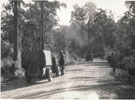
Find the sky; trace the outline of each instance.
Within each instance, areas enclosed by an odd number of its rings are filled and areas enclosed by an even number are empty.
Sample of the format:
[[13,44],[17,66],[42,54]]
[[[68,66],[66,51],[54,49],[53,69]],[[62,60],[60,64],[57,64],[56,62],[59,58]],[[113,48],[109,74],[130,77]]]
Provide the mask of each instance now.
[[[112,10],[112,11],[114,15],[114,17],[116,21],[118,20],[118,16],[122,16],[123,15],[126,10],[127,12],[127,7],[126,9],[124,2],[125,4],[125,0],[56,0],[67,4],[67,8],[61,8],[61,9],[57,11],[58,16],[60,20],[59,23],[61,25],[69,25],[70,18],[71,14],[71,11],[73,11],[73,5],[78,4],[79,6],[83,6],[86,2],[92,1],[94,4],[95,2],[95,4],[97,8],[101,8],[105,10]],[[1,0],[1,4],[5,3],[6,2],[8,1],[6,0]],[[27,3],[31,1],[32,0],[23,0]],[[52,1],[54,0],[50,0],[48,1]]]
[[64,25],[66,25],[64,24],[69,25],[70,15],[71,17],[71,11],[73,10],[73,6],[74,4],[78,4],[79,6],[83,6],[85,3],[90,1],[94,2],[97,8],[101,8],[105,10],[112,10],[113,13],[116,21],[118,20],[118,16],[122,16],[127,9],[125,6],[125,1],[123,0],[58,0],[67,4],[67,8],[66,9],[62,8],[61,11],[58,11],[58,16],[62,16],[60,18],[60,24]]

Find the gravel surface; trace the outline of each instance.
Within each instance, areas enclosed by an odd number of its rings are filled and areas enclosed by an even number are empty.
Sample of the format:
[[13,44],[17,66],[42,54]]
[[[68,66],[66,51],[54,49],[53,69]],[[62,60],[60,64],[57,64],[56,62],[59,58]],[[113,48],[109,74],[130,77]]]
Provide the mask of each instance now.
[[86,100],[91,99],[89,100],[106,99],[120,99],[135,98],[135,85],[131,82],[124,78],[116,78],[114,74],[113,72],[112,74],[112,68],[109,67],[108,63],[104,60],[98,59],[94,59],[94,61],[92,62],[86,62],[83,64],[78,64],[70,65],[66,66],[66,70],[65,75],[58,77],[54,77],[52,81],[53,82],[48,82],[48,80],[47,79],[39,81],[35,81],[37,82],[33,84],[28,84],[26,83],[24,78],[19,79],[5,84],[2,84],[2,89],[1,96],[2,98],[15,99],[82,99]]

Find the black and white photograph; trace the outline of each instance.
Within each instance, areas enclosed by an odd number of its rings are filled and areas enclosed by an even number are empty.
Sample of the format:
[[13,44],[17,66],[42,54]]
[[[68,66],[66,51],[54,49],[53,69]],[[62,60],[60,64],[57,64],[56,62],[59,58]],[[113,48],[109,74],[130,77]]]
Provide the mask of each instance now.
[[112,99],[110,100],[119,99],[135,99],[135,0],[1,0],[0,3],[1,18],[0,22],[1,28],[0,32],[1,38],[1,50],[1,59],[0,63],[1,75],[0,79],[1,83],[1,99],[33,99],[56,100],[89,100]]

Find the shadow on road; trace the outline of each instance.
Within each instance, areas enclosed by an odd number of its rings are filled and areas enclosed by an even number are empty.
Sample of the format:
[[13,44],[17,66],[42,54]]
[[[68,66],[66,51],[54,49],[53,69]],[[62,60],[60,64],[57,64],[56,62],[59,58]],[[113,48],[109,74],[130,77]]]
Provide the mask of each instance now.
[[81,80],[84,81],[88,81],[95,80],[97,78],[95,77],[74,77],[69,79],[79,81]]
[[73,69],[69,70],[69,69],[65,71],[69,72],[71,72],[69,71],[74,72],[83,71],[83,69]]
[[40,84],[46,83],[49,81],[39,82],[32,83],[30,84],[26,83],[26,82],[25,78],[19,78],[17,79],[9,82],[3,83],[1,85],[1,92],[12,90],[16,89],[21,88],[27,87]]
[[91,63],[87,62],[89,63],[84,65],[87,66],[105,66],[103,67],[107,66],[108,68],[109,64],[105,62],[89,62]]
[[[71,87],[67,89],[67,88],[54,89],[50,91],[46,91],[46,90],[38,92],[32,93],[28,95],[22,96],[16,98],[14,99],[19,99],[24,98],[31,99],[36,98],[34,99],[41,98],[48,98],[52,96],[57,94],[58,95],[62,93],[67,91],[67,90],[71,92],[74,91],[81,92],[81,93],[83,92],[96,91],[99,96],[99,99],[113,99],[111,98],[116,99],[116,98],[119,99],[134,99],[135,97],[135,85],[131,82],[127,81],[129,80],[125,78],[121,79],[118,79],[116,78],[113,80],[99,80],[97,85],[89,85],[77,86]],[[87,79],[88,79],[88,77],[84,78]]]

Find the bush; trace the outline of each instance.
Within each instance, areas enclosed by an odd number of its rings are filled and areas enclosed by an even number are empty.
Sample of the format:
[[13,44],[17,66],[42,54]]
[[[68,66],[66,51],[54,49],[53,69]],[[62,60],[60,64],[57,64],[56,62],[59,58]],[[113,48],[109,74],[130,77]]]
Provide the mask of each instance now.
[[111,55],[108,55],[107,59],[110,64],[111,67],[118,67],[119,62],[118,57],[119,57],[117,52],[112,52]]
[[[110,66],[113,67],[114,67],[126,70],[127,71],[129,75],[135,75],[135,57],[131,56],[127,57],[123,55],[121,54],[115,53],[117,52],[113,52],[113,54],[111,54],[111,55],[107,57],[108,63],[110,63]],[[122,55],[122,57],[120,56]]]
[[129,75],[135,75],[135,57],[129,56],[131,57],[125,57],[122,62],[123,67],[128,71]]
[[104,59],[107,59],[107,61],[110,57],[113,51],[113,50],[109,48],[105,48],[104,53]]
[[10,71],[13,61],[12,57],[13,59],[13,45],[11,45],[8,41],[2,40],[1,43],[1,74],[2,80],[0,81],[5,82],[12,79],[12,73]]
[[1,58],[4,59],[10,57],[14,56],[13,55],[13,45],[12,45],[7,41],[2,40],[1,43]]
[[93,55],[91,54],[87,55],[86,56],[86,61],[93,60]]
[[12,73],[10,72],[11,66],[3,66],[5,67],[1,67],[1,76],[2,80],[0,81],[4,82],[8,81],[12,79]]

